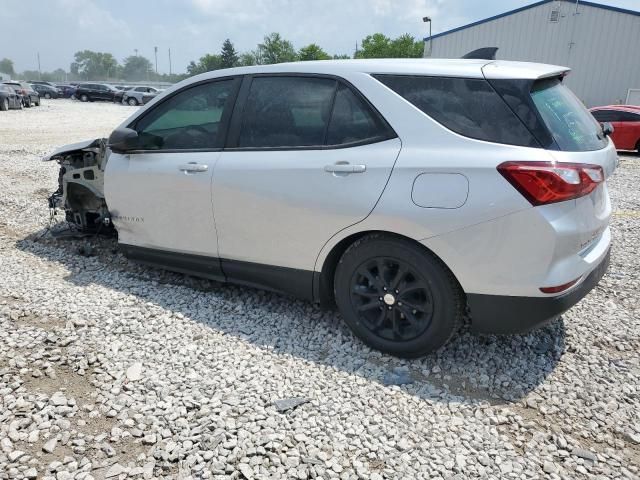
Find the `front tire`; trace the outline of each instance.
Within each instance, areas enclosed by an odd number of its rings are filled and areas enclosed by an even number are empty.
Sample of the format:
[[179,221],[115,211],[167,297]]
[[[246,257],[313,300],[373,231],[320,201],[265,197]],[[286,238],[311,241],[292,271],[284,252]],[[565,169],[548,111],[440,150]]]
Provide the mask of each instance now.
[[52,98],[51,94],[47,93],[46,92],[44,96],[46,100],[47,98],[48,100]]
[[138,104],[137,98],[131,97],[129,98],[128,98],[127,102],[129,106],[137,106]]
[[29,99],[28,97],[25,101],[25,106],[26,108],[30,108],[32,106],[31,101],[30,97]]
[[2,101],[2,103],[0,105],[0,111],[7,111],[9,108],[9,103],[8,98],[4,98]]
[[437,257],[413,242],[390,235],[372,234],[361,238],[345,251],[337,266],[334,283],[334,291],[336,302],[345,321],[356,335],[371,347],[396,356],[410,358],[422,356],[435,350],[449,341],[461,324],[464,310],[464,294],[452,273]]
[[80,101],[83,102],[88,102],[89,99],[87,95],[86,94],[82,94],[80,97]]

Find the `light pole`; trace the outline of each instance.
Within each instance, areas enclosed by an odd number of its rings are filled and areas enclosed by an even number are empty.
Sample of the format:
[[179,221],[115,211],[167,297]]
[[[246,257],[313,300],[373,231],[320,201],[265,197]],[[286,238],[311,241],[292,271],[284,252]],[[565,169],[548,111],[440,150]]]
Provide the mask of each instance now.
[[171,50],[169,47],[168,51],[169,65],[169,74],[172,75],[172,65],[171,54]]
[[157,46],[156,46],[154,47],[155,63],[155,68],[156,78],[158,74],[157,56],[158,48]]
[[423,22],[429,24],[429,38],[428,36],[429,42],[429,48],[428,55],[425,56],[431,57],[432,53],[432,20],[430,17],[426,16],[424,17],[423,18]]

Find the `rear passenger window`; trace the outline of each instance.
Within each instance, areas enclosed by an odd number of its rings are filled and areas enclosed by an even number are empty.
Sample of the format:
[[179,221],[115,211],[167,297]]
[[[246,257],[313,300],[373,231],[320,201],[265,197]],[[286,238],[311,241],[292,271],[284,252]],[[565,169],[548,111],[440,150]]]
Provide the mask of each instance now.
[[243,113],[243,120],[239,140],[239,147],[294,147],[323,145],[326,127],[331,111],[332,101],[337,81],[330,79],[306,77],[255,77],[252,82],[250,90]]
[[531,147],[540,147],[539,143],[485,80],[481,79],[470,79],[420,76],[374,75],[377,79],[445,127],[457,133],[471,138],[493,142]]
[[337,145],[371,141],[376,139],[389,138],[388,129],[372,111],[368,105],[350,89],[344,85],[340,85],[337,91],[327,137],[327,145]]
[[347,145],[364,142],[382,141],[395,136],[394,132],[368,104],[348,87],[330,78],[306,77],[255,77],[252,82],[243,112],[238,147],[243,148],[274,148],[317,147]]

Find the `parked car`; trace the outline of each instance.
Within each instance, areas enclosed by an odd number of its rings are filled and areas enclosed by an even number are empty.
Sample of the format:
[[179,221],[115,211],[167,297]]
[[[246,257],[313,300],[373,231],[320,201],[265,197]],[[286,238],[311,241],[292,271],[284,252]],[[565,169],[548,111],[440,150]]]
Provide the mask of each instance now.
[[15,91],[10,85],[0,84],[0,110],[5,111],[11,109],[20,109],[23,107],[22,100],[22,96]]
[[559,316],[595,287],[607,269],[611,239],[609,224],[611,209],[605,182],[617,165],[616,149],[592,116],[563,83],[569,68],[539,64],[501,61],[420,59],[304,62],[213,71],[185,80],[162,93],[155,101],[135,112],[106,139],[96,139],[58,149],[47,158],[61,163],[60,185],[50,204],[65,209],[68,220],[89,232],[112,224],[117,230],[120,250],[134,260],[208,278],[271,289],[339,308],[346,323],[368,346],[400,356],[416,357],[446,344],[460,325],[468,306],[474,331],[501,333],[526,331]]
[[156,97],[160,92],[156,92],[152,93],[144,93],[142,96],[142,104],[145,105],[150,101]]
[[57,85],[54,83],[46,81],[29,81],[28,79],[27,83],[34,85],[36,84],[45,85],[49,86],[53,88],[57,88]]
[[61,90],[56,87],[55,88],[48,85],[42,84],[31,84],[31,87],[42,97],[46,99],[54,99],[58,98],[62,96]]
[[640,106],[622,105],[610,105],[590,109],[592,114],[596,120],[602,123],[609,122],[613,127],[612,140],[618,150],[637,150],[640,154]]
[[92,101],[113,101],[118,90],[108,84],[87,83],[78,85],[75,94],[76,98],[83,102]]
[[75,94],[76,90],[77,87],[73,85],[61,84],[57,85],[57,87],[62,93],[62,97],[65,98],[73,98]]
[[128,90],[133,87],[122,85],[115,85],[114,88],[116,88],[118,91],[114,97],[114,102],[118,103],[122,103],[123,99],[123,96],[126,90]]
[[38,106],[40,105],[40,97],[38,93],[26,82],[13,81],[6,81],[3,83],[9,85],[21,96],[23,105],[28,108],[33,105]]
[[145,86],[138,86],[130,89],[125,92],[122,101],[124,103],[126,103],[132,106],[143,104],[143,96],[146,94],[156,94],[161,91],[153,87]]

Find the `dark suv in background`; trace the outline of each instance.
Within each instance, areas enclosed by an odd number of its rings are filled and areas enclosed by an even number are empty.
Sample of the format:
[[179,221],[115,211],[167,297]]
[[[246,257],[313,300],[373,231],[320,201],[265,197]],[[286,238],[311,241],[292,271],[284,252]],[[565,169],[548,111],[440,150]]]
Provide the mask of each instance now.
[[109,101],[113,102],[119,91],[114,87],[107,84],[87,83],[78,85],[75,94],[76,98],[83,102],[92,101]]

